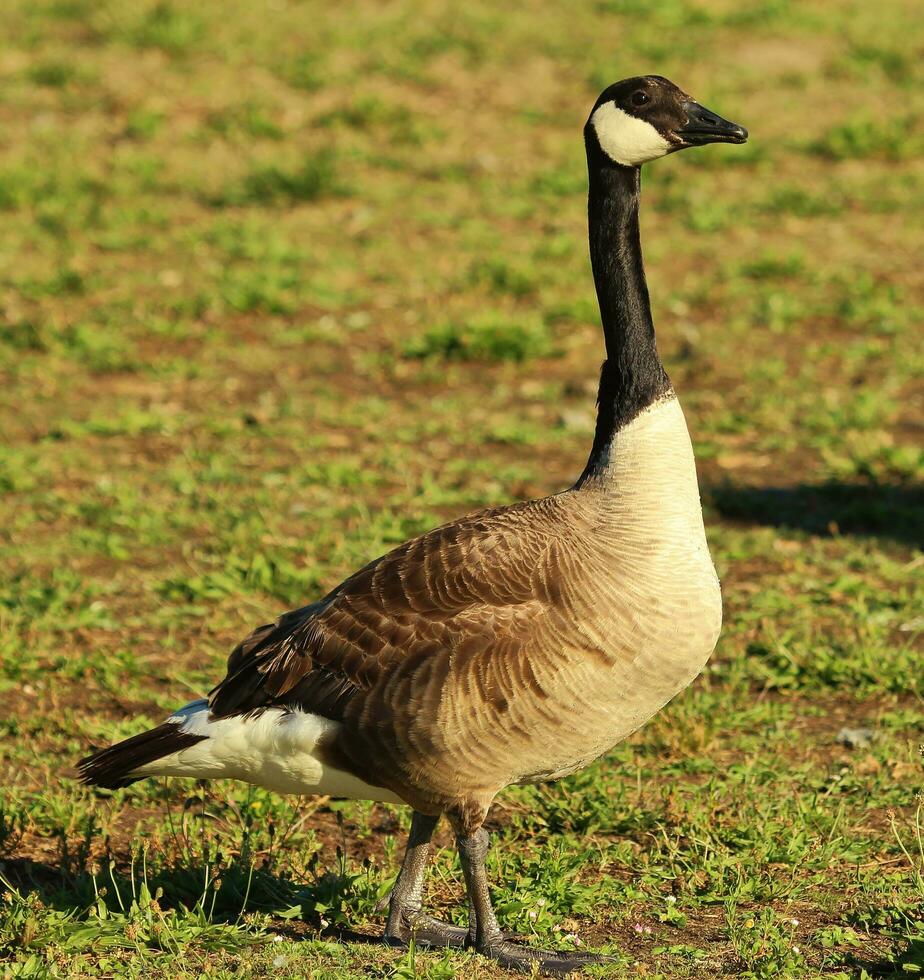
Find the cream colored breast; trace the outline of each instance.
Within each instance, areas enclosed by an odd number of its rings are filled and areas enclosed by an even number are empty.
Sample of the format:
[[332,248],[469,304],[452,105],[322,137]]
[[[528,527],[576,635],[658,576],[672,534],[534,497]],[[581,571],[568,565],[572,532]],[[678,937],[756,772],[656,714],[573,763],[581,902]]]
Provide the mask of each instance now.
[[698,675],[714,648],[721,624],[721,599],[717,577],[706,543],[692,448],[684,417],[676,398],[670,397],[651,407],[615,436],[606,470],[594,482],[575,493],[575,502],[594,531],[575,540],[569,557],[575,574],[562,577],[569,583],[563,598],[572,627],[561,634],[565,651],[555,670],[554,688],[558,722],[553,751],[530,759],[520,778],[528,780],[554,777],[578,769],[641,726]]
[[631,536],[636,533],[646,542],[655,540],[661,545],[705,543],[701,506],[692,446],[684,415],[676,397],[672,394],[655,403],[615,434],[611,443],[608,464],[593,486],[602,495],[599,513],[602,528]]
[[679,402],[672,394],[649,408],[614,436],[608,465],[594,487],[597,531],[588,549],[585,581],[594,606],[603,616],[590,616],[589,622],[617,632],[625,642],[636,636],[636,659],[650,655],[672,660],[706,658],[715,644],[721,620],[721,600],[717,578],[707,545],[691,440]]

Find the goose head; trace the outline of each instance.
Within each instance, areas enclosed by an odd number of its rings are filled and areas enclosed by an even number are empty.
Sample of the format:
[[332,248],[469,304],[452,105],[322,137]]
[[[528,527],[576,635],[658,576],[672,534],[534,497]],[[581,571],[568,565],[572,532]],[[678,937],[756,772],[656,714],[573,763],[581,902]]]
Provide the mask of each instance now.
[[611,162],[626,167],[636,167],[677,150],[718,142],[743,143],[747,140],[747,130],[703,107],[672,82],[661,76],[649,75],[625,79],[610,86],[597,99],[585,127],[585,137],[589,151],[598,150]]

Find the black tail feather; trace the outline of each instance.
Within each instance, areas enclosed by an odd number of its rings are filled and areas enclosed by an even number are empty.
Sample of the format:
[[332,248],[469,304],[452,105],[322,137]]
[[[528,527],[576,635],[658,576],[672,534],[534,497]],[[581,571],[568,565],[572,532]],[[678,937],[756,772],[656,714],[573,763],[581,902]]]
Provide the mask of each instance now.
[[100,750],[80,760],[77,764],[80,779],[83,783],[110,789],[122,788],[145,777],[132,775],[137,769],[166,756],[204,740],[207,736],[183,732],[178,724],[165,723],[157,727]]

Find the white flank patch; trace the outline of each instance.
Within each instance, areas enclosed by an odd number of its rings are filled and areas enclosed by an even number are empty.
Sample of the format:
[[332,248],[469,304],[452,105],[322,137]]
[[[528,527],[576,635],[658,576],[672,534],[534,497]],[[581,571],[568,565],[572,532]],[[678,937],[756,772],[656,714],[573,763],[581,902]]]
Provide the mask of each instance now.
[[670,148],[670,143],[649,123],[627,113],[610,101],[598,107],[590,118],[602,150],[616,163],[627,166],[637,166],[665,155]]
[[206,700],[198,700],[180,709],[169,718],[167,722],[179,724],[184,732],[206,736],[205,740],[136,770],[137,775],[170,775],[200,778],[235,778],[284,794],[309,794],[398,803],[404,802],[388,789],[367,784],[351,774],[325,765],[314,753],[321,738],[332,736],[340,726],[335,722],[320,716],[298,711],[287,712],[277,708],[268,709],[252,717],[234,717],[210,720]]

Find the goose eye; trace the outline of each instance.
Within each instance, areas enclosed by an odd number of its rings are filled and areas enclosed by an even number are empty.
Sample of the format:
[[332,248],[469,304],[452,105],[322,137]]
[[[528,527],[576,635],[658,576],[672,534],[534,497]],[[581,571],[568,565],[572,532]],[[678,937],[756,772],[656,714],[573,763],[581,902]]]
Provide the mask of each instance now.
[[650,102],[650,97],[645,91],[638,91],[632,94],[630,101],[632,105],[636,107],[640,107],[645,105]]

